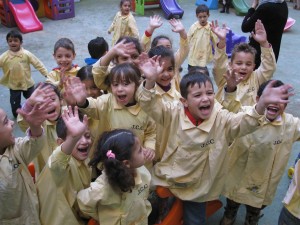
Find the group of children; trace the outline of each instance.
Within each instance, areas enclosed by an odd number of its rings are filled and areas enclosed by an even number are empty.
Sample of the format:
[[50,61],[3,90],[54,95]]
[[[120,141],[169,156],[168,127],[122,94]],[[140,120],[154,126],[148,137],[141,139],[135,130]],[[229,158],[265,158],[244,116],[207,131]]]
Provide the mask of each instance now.
[[[7,34],[8,51],[0,56],[0,65],[4,73],[0,83],[9,87],[11,94],[12,110],[21,129],[27,132],[25,138],[15,138],[13,134],[14,123],[0,108],[0,169],[1,173],[0,190],[0,224],[86,224],[92,218],[102,225],[121,224],[147,224],[151,209],[149,193],[154,193],[156,185],[166,187],[183,202],[183,224],[190,225],[206,224],[206,202],[217,199],[223,194],[227,199],[224,215],[220,222],[221,225],[234,224],[240,203],[247,206],[246,225],[257,225],[263,208],[271,204],[278,184],[288,160],[293,143],[300,138],[300,120],[284,112],[288,99],[292,95],[291,86],[278,81],[270,81],[276,69],[276,62],[272,48],[268,42],[263,24],[258,19],[253,37],[260,44],[262,52],[262,64],[254,71],[255,50],[247,44],[236,45],[229,62],[226,53],[226,26],[220,27],[217,22],[208,23],[209,11],[205,5],[198,6],[196,10],[197,21],[187,33],[180,20],[170,19],[172,30],[180,35],[180,48],[174,54],[169,36],[161,35],[151,40],[154,31],[162,25],[160,16],[152,16],[140,42],[134,18],[130,12],[130,0],[120,0],[120,10],[108,32],[115,32],[111,49],[103,38],[97,38],[90,41],[88,47],[91,57],[85,60],[87,64],[81,68],[73,64],[76,54],[74,45],[69,38],[61,38],[55,43],[53,55],[58,65],[50,73],[34,55],[21,47],[23,36],[14,30]],[[298,224],[300,220],[299,193],[299,162],[295,170],[295,175],[287,194],[278,224]],[[48,78],[35,88],[30,73],[30,63]],[[206,65],[213,59],[214,63],[213,74],[217,87],[216,95]],[[35,162],[36,181],[34,184],[27,167],[30,162]],[[180,67],[187,57],[189,73],[181,77]],[[27,99],[21,107],[20,100],[22,91]],[[215,52],[213,56],[210,43],[214,44]]]

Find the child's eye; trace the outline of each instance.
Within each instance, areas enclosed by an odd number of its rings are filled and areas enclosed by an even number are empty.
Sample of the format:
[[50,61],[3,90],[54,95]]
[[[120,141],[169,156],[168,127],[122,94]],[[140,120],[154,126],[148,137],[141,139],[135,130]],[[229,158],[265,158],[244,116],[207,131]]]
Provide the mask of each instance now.
[[168,70],[170,72],[174,71],[174,68],[173,67],[169,67]]
[[136,59],[140,56],[136,55],[132,55],[131,57],[132,59]]

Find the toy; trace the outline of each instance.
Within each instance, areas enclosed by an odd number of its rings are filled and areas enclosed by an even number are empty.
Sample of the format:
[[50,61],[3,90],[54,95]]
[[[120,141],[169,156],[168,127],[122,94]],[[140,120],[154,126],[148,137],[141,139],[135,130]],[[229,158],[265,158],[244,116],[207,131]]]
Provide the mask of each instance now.
[[177,17],[182,18],[184,13],[183,9],[179,6],[176,0],[161,0],[160,3],[161,6],[163,11],[164,11],[166,19],[170,19],[176,17],[174,16],[179,16]]
[[296,20],[290,17],[287,19],[287,20],[286,24],[284,28],[284,31],[287,31],[288,30],[295,24]]
[[230,28],[226,28],[228,29],[228,33],[226,35],[226,52],[229,58],[231,57],[231,53],[235,45],[239,43],[245,43],[247,39],[247,37],[234,34]]
[[296,164],[298,161],[299,159],[300,161],[300,153],[299,153],[296,159],[295,158],[295,162],[294,165],[289,168],[288,171],[288,176],[291,180],[293,178],[294,170],[296,168],[294,168]]
[[196,0],[195,4],[197,5],[197,6],[202,4],[206,5],[209,9],[218,9],[218,0]]
[[42,0],[44,1],[45,13],[46,17],[47,17],[54,20],[59,20],[64,19],[71,18],[75,16],[74,1],[75,0]]

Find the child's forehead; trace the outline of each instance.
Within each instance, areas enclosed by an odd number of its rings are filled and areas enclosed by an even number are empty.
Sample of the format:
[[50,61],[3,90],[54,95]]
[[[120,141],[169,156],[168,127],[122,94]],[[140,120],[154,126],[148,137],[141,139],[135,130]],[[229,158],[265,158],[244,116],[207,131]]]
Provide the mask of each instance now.
[[13,36],[9,36],[8,39],[9,40],[19,41],[21,40],[17,37]]
[[233,63],[235,61],[250,61],[254,63],[255,59],[255,56],[253,54],[249,52],[245,52],[241,51],[242,52],[237,52],[232,59]]
[[197,14],[197,17],[201,17],[208,16],[208,12],[201,12]]
[[55,54],[74,54],[72,49],[70,49],[63,47],[58,47],[55,52]]
[[213,86],[212,85],[209,81],[204,81],[206,82],[195,83],[188,86],[188,91],[191,92],[189,91],[204,90],[213,90]]

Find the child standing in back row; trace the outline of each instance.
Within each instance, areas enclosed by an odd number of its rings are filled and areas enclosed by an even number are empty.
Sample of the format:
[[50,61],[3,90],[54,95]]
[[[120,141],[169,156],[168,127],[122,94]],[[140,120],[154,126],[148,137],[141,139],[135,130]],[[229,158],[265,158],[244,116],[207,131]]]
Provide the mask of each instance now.
[[131,1],[129,0],[121,0],[120,3],[120,10],[116,15],[108,31],[108,34],[111,34],[111,32],[114,32],[112,40],[112,45],[113,47],[120,37],[125,36],[129,36],[134,37],[138,39],[139,37],[138,29],[134,18],[130,11],[131,7]]
[[217,37],[212,31],[210,27],[210,23],[208,21],[209,13],[209,9],[206,5],[202,4],[196,8],[196,16],[198,21],[193,24],[190,28],[187,35],[190,48],[188,59],[188,70],[195,66],[206,67],[209,62],[213,59],[212,50],[212,44],[215,48],[217,41]]
[[30,63],[43,75],[47,78],[48,72],[43,64],[37,57],[27,50],[22,47],[23,42],[23,38],[20,32],[16,30],[12,30],[7,34],[6,39],[9,49],[0,56],[0,66],[3,70],[3,77],[0,78],[0,84],[7,86],[10,90],[10,101],[12,112],[14,117],[17,117],[17,109],[21,107],[21,95],[23,92],[23,96],[28,99],[34,90],[34,82],[31,75]]

